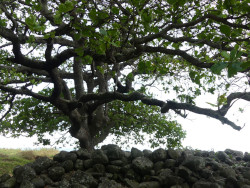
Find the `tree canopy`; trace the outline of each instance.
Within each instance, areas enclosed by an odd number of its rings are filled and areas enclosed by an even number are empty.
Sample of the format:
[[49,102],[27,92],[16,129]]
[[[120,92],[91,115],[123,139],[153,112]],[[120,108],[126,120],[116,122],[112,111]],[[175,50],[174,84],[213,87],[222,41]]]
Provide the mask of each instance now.
[[[0,99],[1,123],[0,132],[5,134],[10,133],[15,137],[25,133],[29,136],[38,135],[39,141],[49,145],[49,141],[43,138],[45,133],[53,134],[54,131],[68,131],[74,137],[78,139],[82,148],[92,149],[95,145],[101,142],[110,134],[115,134],[119,139],[122,134],[128,137],[135,137],[137,141],[143,141],[143,132],[152,135],[151,142],[153,147],[163,143],[170,147],[180,146],[181,140],[186,135],[181,126],[173,118],[173,114],[186,117],[185,110],[215,118],[237,130],[241,129],[243,125],[237,125],[225,116],[237,98],[250,101],[249,85],[250,81],[249,44],[249,7],[246,0],[107,0],[14,0],[1,0],[0,5],[0,38],[1,42],[0,51]],[[214,93],[218,91],[224,91],[218,97],[217,104],[211,104],[211,109],[200,107],[195,103],[195,97],[205,93]],[[166,98],[157,97],[154,87],[164,91]],[[234,87],[240,81],[241,87]],[[174,98],[171,92],[175,94]]]

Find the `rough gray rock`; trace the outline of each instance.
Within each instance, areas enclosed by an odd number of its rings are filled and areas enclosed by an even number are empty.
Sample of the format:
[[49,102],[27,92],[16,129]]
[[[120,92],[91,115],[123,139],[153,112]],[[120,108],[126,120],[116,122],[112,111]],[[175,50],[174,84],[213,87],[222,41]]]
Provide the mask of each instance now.
[[153,162],[147,158],[145,157],[138,157],[132,161],[132,165],[134,169],[134,170],[142,174],[148,174],[153,167]]
[[140,183],[138,187],[141,188],[161,188],[161,186],[159,182],[155,181],[150,181],[152,182],[144,182]]
[[72,160],[73,162],[76,161],[77,157],[77,154],[76,154],[72,152],[61,151],[61,152],[55,155],[53,159],[55,161],[62,162],[68,160]]
[[22,181],[22,182],[20,186],[20,188],[36,188],[34,184],[27,180],[26,180]]
[[185,166],[191,170],[196,172],[204,168],[205,166],[205,162],[204,158],[195,156],[191,156],[193,157],[186,158],[182,164],[184,166]]
[[92,152],[82,149],[77,151],[67,152],[63,151],[54,156],[53,160],[45,157],[39,157],[32,163],[15,167],[13,171],[13,176],[5,174],[0,177],[0,188],[14,188],[18,187],[25,188],[57,188],[146,188],[239,188],[250,188],[250,154],[228,149],[224,151],[219,152],[184,150],[183,151],[170,149],[169,150],[159,149],[154,151],[146,150],[142,152],[134,147],[131,151],[122,151],[117,145],[108,145]]
[[20,183],[24,181],[25,180],[31,180],[36,177],[36,173],[35,170],[28,165],[23,165],[25,166],[18,166],[14,168],[13,173],[15,177],[17,182]]
[[33,169],[34,169],[37,174],[39,174],[43,171],[48,169],[50,167],[56,163],[56,162],[52,160],[47,157],[38,157],[31,165]]
[[102,178],[100,185],[99,183],[98,188],[123,188],[123,186],[119,183],[115,182],[117,181],[106,179],[108,178],[104,178],[103,180]]
[[236,160],[238,161],[242,160],[244,156],[243,153],[244,152],[229,149],[226,149],[225,152],[229,157],[230,158],[231,157]]
[[110,161],[109,160],[107,156],[104,152],[103,150],[97,149],[99,150],[95,150],[92,154],[91,158],[92,158],[94,164],[106,164]]
[[247,153],[247,151],[244,155],[243,159],[244,161],[249,162],[250,160],[250,153]]
[[170,187],[170,186],[182,184],[185,181],[180,177],[175,175],[172,171],[173,170],[167,169],[163,169],[159,172],[158,176],[160,183],[164,188],[164,186],[166,187]]
[[138,149],[133,147],[131,150],[131,155],[130,156],[132,160],[138,157],[142,157],[143,156],[143,152]]
[[169,150],[168,148],[167,153],[170,159],[172,159],[177,160],[180,156],[180,154],[178,150],[170,149]]
[[[64,168],[66,172],[69,172],[73,170],[74,168],[74,164],[72,160],[67,160],[62,163],[62,167]],[[82,165],[83,167],[83,164]]]
[[146,150],[143,150],[144,157],[148,157],[149,158],[152,153],[152,151],[150,150],[144,149]]
[[56,167],[52,167],[48,169],[48,176],[54,181],[62,180],[61,179],[62,177],[65,173],[65,169],[62,167],[58,166]]
[[75,152],[77,154],[78,158],[78,159],[87,160],[85,159],[90,159],[91,157],[91,153],[87,151],[89,150],[80,148],[79,150]]
[[31,182],[35,185],[36,188],[44,188],[45,187],[45,183],[43,179],[39,177],[34,178]]
[[216,183],[207,182],[203,181],[199,181],[195,183],[192,188],[223,188],[223,187]]
[[78,184],[85,185],[87,187],[96,187],[98,185],[97,181],[92,175],[79,170],[75,172],[72,176],[70,180],[70,183],[73,184],[80,183]]
[[162,161],[166,160],[167,156],[167,151],[161,148],[158,149],[153,152],[152,153],[150,156],[150,158],[153,162]]
[[76,170],[83,170],[84,168],[84,161],[80,159],[78,159],[75,161],[75,165],[74,166]]
[[14,177],[10,177],[10,178],[4,181],[0,184],[0,187],[5,188],[12,188],[16,186],[14,185],[18,184],[16,182],[16,178]]
[[113,144],[109,144],[109,145],[102,146],[102,148],[101,148],[107,155],[109,159],[110,160],[112,160],[110,161],[120,159],[125,155],[124,153],[119,146]]
[[216,155],[216,156],[220,161],[224,162],[230,157],[223,151],[218,151]]

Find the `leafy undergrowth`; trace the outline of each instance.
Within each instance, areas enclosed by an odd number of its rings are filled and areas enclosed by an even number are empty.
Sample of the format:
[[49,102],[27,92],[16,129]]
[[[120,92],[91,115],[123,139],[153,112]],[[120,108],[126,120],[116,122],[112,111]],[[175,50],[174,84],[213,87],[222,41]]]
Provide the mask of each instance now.
[[36,157],[41,156],[46,156],[50,158],[51,158],[60,151],[53,149],[47,149],[43,148],[45,149],[35,150],[31,150],[11,149],[0,149],[0,176],[6,173],[12,175],[13,168],[18,165],[23,165],[34,161]]

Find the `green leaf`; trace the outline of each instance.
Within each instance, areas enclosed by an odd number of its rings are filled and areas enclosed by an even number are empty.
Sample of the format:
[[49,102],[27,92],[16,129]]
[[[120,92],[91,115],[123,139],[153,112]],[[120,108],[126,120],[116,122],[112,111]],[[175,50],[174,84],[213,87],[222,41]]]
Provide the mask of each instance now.
[[83,61],[84,59],[84,64],[92,64],[93,60],[93,56],[92,58],[90,55],[86,55],[85,57],[84,55]]
[[134,80],[134,76],[133,73],[129,73],[127,76],[127,79],[132,80]]
[[64,3],[60,4],[58,10],[60,11],[58,12],[64,13],[68,12],[74,9],[74,5],[72,1],[67,1]]
[[104,74],[104,70],[105,71],[103,67],[99,66],[97,66],[97,70],[99,70],[101,74]]
[[228,66],[228,63],[226,62],[217,62],[219,63],[215,63],[211,68],[211,71],[215,74],[220,74],[222,70]]
[[84,51],[82,47],[78,47],[80,48],[76,48],[75,51],[77,54],[77,55],[82,57],[84,55]]
[[221,25],[220,28],[221,33],[225,34],[226,36],[230,36],[231,32],[231,27],[230,27],[227,25]]
[[243,68],[241,67],[242,63],[237,61],[233,62],[231,62],[228,67],[228,77],[230,78],[237,74],[238,72],[243,71]]
[[179,43],[173,43],[172,45],[175,49],[179,49],[180,45]]
[[218,105],[221,106],[219,105],[224,105],[228,102],[227,101],[226,93],[225,93],[221,95],[217,98]]
[[191,70],[189,73],[189,75],[192,81],[193,82],[199,85],[200,85],[200,81],[201,77],[200,74],[199,74],[196,72]]
[[98,14],[96,10],[97,9],[92,9],[89,13],[89,18],[92,20],[94,24],[98,23]]
[[101,55],[105,55],[106,47],[106,43],[102,42],[100,42],[98,46],[96,48],[96,53]]
[[114,6],[114,7],[111,8],[112,13],[116,14],[117,16],[119,13],[120,8],[119,10],[118,8]]
[[152,18],[152,12],[150,11],[144,11],[141,16],[143,21],[147,23],[151,22]]
[[237,58],[241,58],[241,57],[243,53],[244,52],[237,52],[236,55],[235,60],[240,60]]
[[208,104],[212,106],[213,107],[218,107],[218,105],[210,103],[211,102],[205,102]]
[[25,19],[25,23],[28,25],[31,30],[33,30],[36,25],[36,17],[33,15],[31,15]]
[[234,49],[230,52],[230,60],[233,61],[234,61],[236,57],[237,51],[238,50]]
[[100,30],[100,34],[105,35],[103,36],[107,36],[107,31],[101,28]]
[[35,40],[35,36],[34,35],[30,35],[27,41],[29,43],[33,43]]
[[250,61],[248,61],[243,63],[242,62],[241,67],[243,71],[249,68],[250,68]]
[[222,51],[221,54],[225,59],[229,61],[230,59],[230,53],[229,55],[226,51]]
[[145,74],[148,73],[149,73],[154,69],[151,65],[151,62],[149,61],[140,61],[138,65],[138,71]]
[[219,37],[214,37],[213,41],[216,42],[218,42],[222,39]]
[[79,32],[74,34],[74,39],[78,41],[82,38],[82,31]]
[[109,43],[116,47],[120,47],[121,45],[120,46],[120,41],[116,41],[118,42],[111,42]]
[[29,83],[32,83],[34,85],[36,83],[35,79],[33,79],[29,81],[31,82]]
[[56,24],[61,24],[62,22],[62,16],[60,11],[56,11],[55,15],[54,16],[54,20]]
[[230,53],[230,60],[233,61],[236,59],[237,52],[239,48],[239,45],[236,44],[234,48]]
[[170,5],[174,5],[176,2],[176,0],[167,0],[167,1]]

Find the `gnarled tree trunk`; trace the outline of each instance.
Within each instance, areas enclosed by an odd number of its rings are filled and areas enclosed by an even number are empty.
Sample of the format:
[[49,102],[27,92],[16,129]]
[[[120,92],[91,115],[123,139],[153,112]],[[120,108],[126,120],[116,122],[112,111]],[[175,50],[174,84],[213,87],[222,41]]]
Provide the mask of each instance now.
[[111,127],[109,123],[110,123],[106,115],[104,115],[103,110],[103,106],[99,106],[94,112],[90,113],[82,112],[78,112],[81,110],[77,109],[73,110],[70,115],[71,124],[72,124],[69,131],[71,135],[72,136],[77,139],[78,139],[80,143],[80,147],[83,148],[90,150],[93,150],[95,145],[96,145],[101,142],[108,136],[110,128]]

